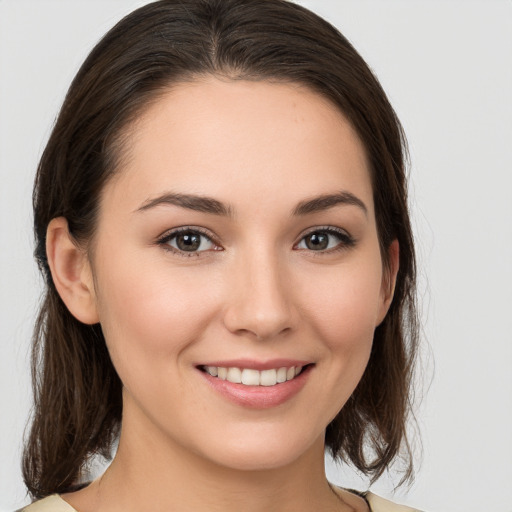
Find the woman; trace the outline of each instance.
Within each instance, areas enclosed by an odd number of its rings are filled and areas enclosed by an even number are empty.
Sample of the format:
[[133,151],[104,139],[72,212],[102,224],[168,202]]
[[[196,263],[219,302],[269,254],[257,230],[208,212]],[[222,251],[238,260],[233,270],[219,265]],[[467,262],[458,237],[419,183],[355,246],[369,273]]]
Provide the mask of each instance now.
[[[31,511],[227,510],[362,511],[410,510],[367,494],[332,487],[324,476],[324,449],[375,479],[401,454],[408,458],[407,477],[413,472],[405,431],[417,334],[414,303],[415,263],[404,176],[404,139],[400,125],[379,84],[357,52],[333,27],[302,7],[280,0],[163,0],[138,9],[116,25],[93,50],[74,79],[39,166],[34,193],[36,256],[48,286],[34,335],[35,413],[24,456],[24,477],[32,497],[42,499],[24,510]],[[108,457],[118,440],[115,458],[101,478],[83,483],[86,465],[96,453]]]

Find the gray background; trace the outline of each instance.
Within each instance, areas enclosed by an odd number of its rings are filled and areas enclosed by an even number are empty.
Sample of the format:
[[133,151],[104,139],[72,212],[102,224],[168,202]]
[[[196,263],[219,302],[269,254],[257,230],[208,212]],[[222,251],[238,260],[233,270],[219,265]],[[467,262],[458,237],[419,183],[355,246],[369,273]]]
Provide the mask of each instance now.
[[[423,438],[423,461],[413,488],[397,491],[397,499],[428,511],[479,512],[483,510],[512,511],[512,198],[512,2],[505,0],[312,0],[300,2],[332,21],[354,44],[379,77],[406,129],[412,157],[411,204],[417,236],[420,268],[420,299],[426,340],[422,356],[424,398],[416,413]],[[67,87],[90,48],[122,15],[147,2],[131,0],[0,0],[0,467],[0,511],[12,510],[27,502],[19,468],[20,446],[30,406],[30,390],[28,360],[30,334],[41,285],[32,257],[30,198],[34,170]],[[364,481],[327,461],[329,478],[346,486],[365,487]],[[389,497],[399,476],[395,471],[372,487],[379,493]]]

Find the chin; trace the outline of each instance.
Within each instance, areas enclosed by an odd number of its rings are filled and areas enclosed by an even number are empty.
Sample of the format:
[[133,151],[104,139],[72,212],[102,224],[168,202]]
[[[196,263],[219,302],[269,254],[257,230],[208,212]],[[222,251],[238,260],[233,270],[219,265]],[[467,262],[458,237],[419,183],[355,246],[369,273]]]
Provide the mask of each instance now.
[[226,442],[218,446],[220,451],[211,452],[206,456],[215,464],[228,468],[241,471],[262,471],[278,469],[290,465],[318,448],[323,458],[323,435],[317,440],[308,440],[288,435],[284,437],[278,436],[271,438],[261,436],[257,439],[239,439],[238,441]]

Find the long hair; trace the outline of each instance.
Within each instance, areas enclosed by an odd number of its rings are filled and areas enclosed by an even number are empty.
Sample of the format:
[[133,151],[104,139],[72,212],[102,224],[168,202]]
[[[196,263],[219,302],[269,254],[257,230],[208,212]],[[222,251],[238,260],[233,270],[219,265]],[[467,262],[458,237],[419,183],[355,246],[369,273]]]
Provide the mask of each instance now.
[[284,0],[162,0],[147,5],[129,14],[110,30],[90,53],[72,82],[38,167],[33,196],[35,255],[46,282],[46,290],[34,331],[32,365],[35,404],[30,434],[27,439],[23,459],[24,480],[34,499],[73,489],[90,457],[98,453],[108,456],[119,431],[122,413],[122,386],[109,357],[100,325],[83,325],[70,314],[57,293],[50,274],[45,249],[46,230],[52,218],[65,216],[71,233],[78,244],[87,244],[95,232],[100,191],[115,173],[123,156],[123,133],[145,108],[174,84],[203,75],[223,76],[235,80],[265,80],[302,84],[331,101],[352,124],[364,146],[369,161],[379,242],[384,265],[388,265],[388,248],[393,240],[398,239],[400,264],[393,301],[385,320],[376,328],[369,363],[356,390],[326,431],[326,445],[334,457],[349,463],[375,479],[402,453],[406,460],[406,474],[411,475],[412,465],[405,427],[410,408],[411,379],[418,337],[415,297],[415,255],[407,204],[405,158],[406,146],[402,128],[377,79],[347,39],[326,21],[304,8]]

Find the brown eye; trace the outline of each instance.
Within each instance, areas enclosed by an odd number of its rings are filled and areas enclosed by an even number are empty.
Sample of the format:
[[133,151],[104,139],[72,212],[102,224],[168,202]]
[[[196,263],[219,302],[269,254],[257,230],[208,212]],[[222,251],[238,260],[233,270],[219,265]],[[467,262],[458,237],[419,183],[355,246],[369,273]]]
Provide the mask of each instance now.
[[170,233],[164,237],[159,242],[160,244],[169,246],[177,252],[188,253],[198,253],[211,250],[216,248],[216,246],[208,236],[198,231],[191,229],[184,229],[177,232]]
[[328,248],[329,244],[329,235],[325,233],[320,232],[314,233],[305,237],[304,236],[305,243],[307,248],[311,250],[324,250]]
[[355,241],[348,233],[341,229],[332,227],[327,229],[321,229],[311,232],[302,238],[300,242],[297,245],[297,249],[304,249],[317,252],[348,248],[354,245]]
[[175,237],[176,246],[179,250],[188,251],[194,251],[198,250],[201,244],[201,235],[196,233],[190,232],[184,232],[186,233],[181,233]]

